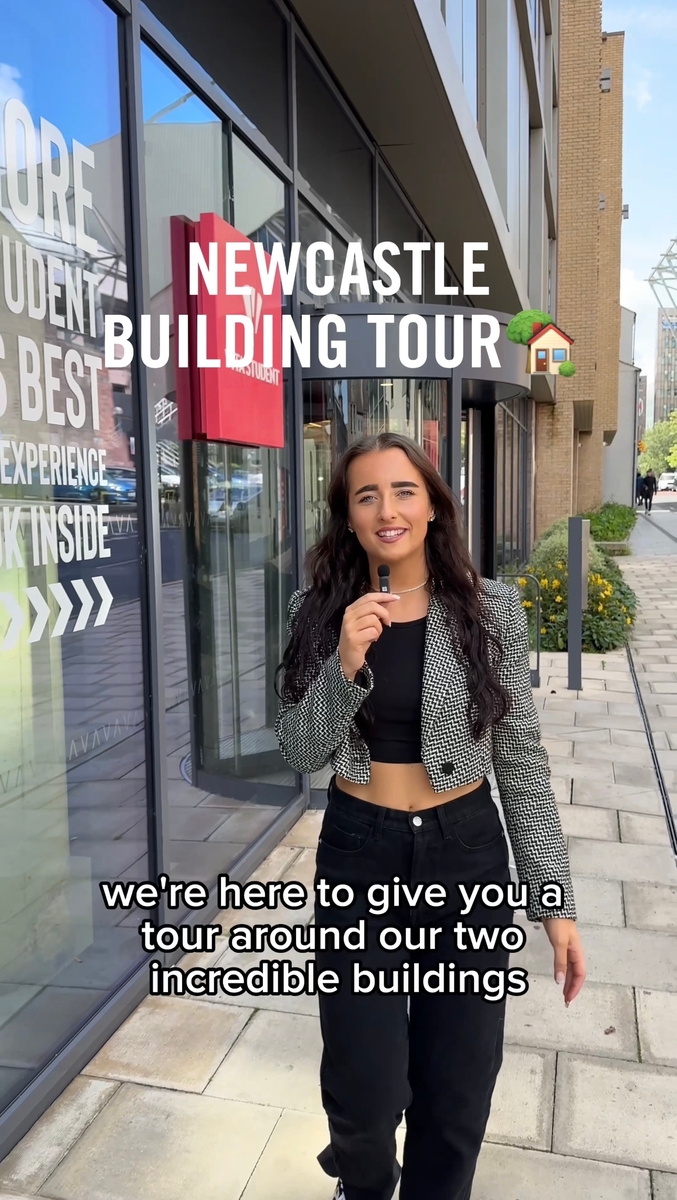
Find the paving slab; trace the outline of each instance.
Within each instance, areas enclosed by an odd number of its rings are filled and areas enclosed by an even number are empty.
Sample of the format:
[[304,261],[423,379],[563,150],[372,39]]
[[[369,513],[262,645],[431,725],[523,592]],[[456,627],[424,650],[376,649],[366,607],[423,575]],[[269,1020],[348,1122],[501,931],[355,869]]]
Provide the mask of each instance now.
[[214,1097],[146,1087],[125,1083],[59,1166],[44,1188],[45,1194],[58,1200],[160,1200],[186,1200],[186,1196],[199,1196],[199,1200],[238,1200],[279,1118],[280,1110],[271,1106],[238,1103]]
[[86,1129],[116,1093],[119,1085],[114,1082],[76,1077],[16,1146],[0,1163],[0,1187],[2,1194],[13,1189],[34,1192],[42,1185]]
[[618,881],[595,879],[583,876],[572,876],[572,880],[579,924],[608,925],[621,927],[625,925],[622,884]]
[[645,738],[642,749],[636,746],[612,744],[594,744],[578,743],[576,749],[576,761],[595,764],[603,762],[610,762],[623,765],[636,764],[651,769],[652,760],[650,751]]
[[573,784],[572,799],[573,803],[628,811],[645,812],[658,815],[662,813],[662,806],[659,791],[654,787],[644,789],[616,784],[603,784],[583,779],[576,779]]
[[615,782],[620,784],[635,785],[641,789],[654,787],[656,781],[653,767],[638,765],[628,762],[615,762],[613,768]]
[[301,817],[283,839],[282,844],[287,846],[304,847],[316,847],[324,813],[320,810],[308,810]]
[[[615,725],[611,730],[611,743],[621,746],[647,749],[647,738],[643,726],[641,730],[632,730],[626,727],[622,728]],[[669,749],[669,744],[666,734],[652,729],[653,740],[656,748]]]
[[572,837],[569,843],[570,864],[573,873],[601,878],[643,882],[660,883],[670,886],[677,882],[677,868],[670,849],[666,847],[641,845],[631,843],[613,842]]
[[[650,1175],[648,1171],[623,1166],[484,1142],[480,1155],[472,1191],[472,1200],[573,1200],[651,1200]],[[666,1193],[664,1200],[672,1200],[672,1193]]]
[[626,842],[649,845],[671,846],[666,821],[664,816],[620,812],[619,816],[621,835],[621,841]]
[[608,784],[615,782],[613,763],[604,761],[579,761],[575,759],[550,755],[549,760],[550,771],[554,775],[568,776],[576,781],[580,779],[593,780]]
[[619,841],[619,826],[616,812],[610,809],[596,806],[588,806],[568,804],[559,806],[560,818],[564,835],[611,841]]
[[640,1167],[677,1171],[677,1071],[644,1063],[608,1062],[602,1059],[560,1054],[558,1058],[557,1086],[553,1133],[553,1149],[557,1152]]
[[311,1016],[259,1010],[254,1016],[236,1044],[205,1090],[205,1094],[256,1104],[266,1104],[322,1114],[319,1080],[319,1066],[322,1048],[319,1019]]
[[[638,929],[580,925],[579,929],[586,959],[587,981],[633,987],[644,987],[668,991],[677,991],[677,938],[662,933]],[[524,967],[531,973],[547,976],[552,975],[553,951],[543,930],[536,930],[517,912],[514,917],[527,931],[527,942],[524,949],[510,958],[515,966]]]
[[673,887],[647,883],[635,883],[625,882],[623,886],[624,902],[627,925],[647,929],[677,934],[677,886]]
[[84,1070],[83,1074],[193,1092],[202,1092],[250,1018],[252,1009],[232,1005],[227,1007],[187,998],[147,997],[115,1033]]
[[551,976],[529,975],[529,991],[521,997],[509,997],[507,1002],[505,1036],[508,1043],[558,1050],[567,1050],[631,1060],[638,1060],[638,1044],[633,989],[586,982],[574,1003],[567,1009],[563,1003],[561,987],[555,984]]
[[[316,1156],[329,1141],[326,1117],[308,1113],[284,1110],[242,1195],[242,1200],[306,1200],[329,1200],[332,1182],[318,1164]],[[398,1159],[401,1164],[405,1130],[404,1121],[397,1130]]]
[[494,1092],[486,1136],[487,1141],[506,1143],[543,1150],[550,1149],[555,1069],[555,1054],[545,1050],[525,1049],[505,1046],[502,1066]]
[[677,994],[638,988],[636,993],[637,999],[637,1014],[642,1055],[642,1061],[657,1063],[677,1068]]
[[[317,995],[254,995],[230,996],[220,990],[217,994],[208,998],[209,1002],[221,1005],[235,1005],[247,1009],[263,1009],[272,1011],[303,1014],[313,1016],[319,1016],[319,1001]],[[256,952],[247,953],[225,950],[218,959],[216,965],[227,967],[237,967],[242,970],[246,971],[259,965],[263,958],[271,962],[286,960],[293,966],[303,970],[312,954],[291,950],[277,953],[269,952],[263,954]]]
[[659,1172],[652,1172],[653,1188],[653,1196],[654,1200],[677,1200],[677,1174],[670,1174]]

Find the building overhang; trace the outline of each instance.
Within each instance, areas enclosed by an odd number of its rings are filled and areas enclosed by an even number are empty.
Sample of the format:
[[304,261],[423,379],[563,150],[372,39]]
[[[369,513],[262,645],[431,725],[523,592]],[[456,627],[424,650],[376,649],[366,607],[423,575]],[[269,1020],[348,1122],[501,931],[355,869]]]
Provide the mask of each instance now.
[[[511,342],[506,336],[507,326],[512,318],[510,314],[450,305],[346,303],[322,306],[301,305],[301,313],[311,317],[310,364],[302,368],[305,379],[391,379],[395,378],[450,379],[454,376],[461,379],[464,398],[470,402],[505,401],[530,394],[531,380],[526,373],[526,347]],[[422,317],[426,328],[427,354],[417,367],[402,365],[399,323],[409,316]],[[327,365],[327,358],[333,358],[333,351],[320,360],[319,345],[319,322],[324,317],[338,317],[345,325],[345,332],[332,327],[328,331],[328,342],[337,341],[345,345],[345,365]],[[499,365],[492,365],[486,348],[480,349],[478,365],[473,366],[473,320],[477,332],[487,334],[490,328],[489,317],[498,322],[500,332],[494,347]],[[444,318],[445,337],[443,356],[450,360],[455,356],[454,341],[458,336],[463,338],[463,360],[455,367],[441,365],[438,360],[436,341],[436,318]],[[377,328],[368,318],[385,317],[394,318],[385,328],[382,358],[377,366]],[[406,341],[411,355],[421,343]]]
[[528,307],[527,285],[512,257],[505,218],[438,3],[393,0],[294,0],[295,10],[408,195],[437,240],[444,242],[450,264],[460,276],[464,241],[487,242],[486,272],[481,281],[490,287],[489,302],[498,309],[518,311]]

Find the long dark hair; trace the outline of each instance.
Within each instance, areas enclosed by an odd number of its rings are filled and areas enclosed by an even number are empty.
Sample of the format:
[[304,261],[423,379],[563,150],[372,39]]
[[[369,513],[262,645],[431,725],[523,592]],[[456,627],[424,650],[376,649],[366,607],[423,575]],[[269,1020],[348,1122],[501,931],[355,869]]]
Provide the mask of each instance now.
[[[446,610],[450,632],[465,667],[470,699],[468,718],[473,738],[478,739],[506,714],[510,697],[497,678],[496,667],[503,649],[484,611],[480,581],[461,536],[462,519],[456,498],[423,451],[412,439],[393,433],[380,433],[354,442],[339,460],[328,490],[329,523],[323,538],[308,552],[306,569],[312,583],[304,598],[292,635],[276,675],[277,696],[299,702],[323,661],[337,648],[345,608],[371,587],[368,557],[355,535],[348,531],[349,467],[356,458],[374,451],[401,449],[423,477],[435,514],[435,520],[428,525],[425,550],[432,586]],[[283,691],[278,690],[277,679],[283,673]]]

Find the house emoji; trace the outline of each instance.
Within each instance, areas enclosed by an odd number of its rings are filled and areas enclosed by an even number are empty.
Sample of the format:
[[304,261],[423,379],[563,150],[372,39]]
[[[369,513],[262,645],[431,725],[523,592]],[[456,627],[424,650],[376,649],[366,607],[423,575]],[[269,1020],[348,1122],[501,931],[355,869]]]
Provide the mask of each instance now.
[[552,323],[543,326],[540,322],[533,322],[533,334],[527,343],[528,347],[527,364],[526,368],[527,374],[546,372],[557,376],[563,363],[570,361],[570,348],[573,343],[572,339]]

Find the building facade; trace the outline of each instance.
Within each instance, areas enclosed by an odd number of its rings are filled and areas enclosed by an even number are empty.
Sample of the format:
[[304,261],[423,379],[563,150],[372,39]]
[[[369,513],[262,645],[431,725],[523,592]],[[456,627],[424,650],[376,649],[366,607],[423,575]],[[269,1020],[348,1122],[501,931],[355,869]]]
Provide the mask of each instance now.
[[654,389],[654,423],[665,421],[677,407],[677,309],[659,309],[657,315],[657,342],[656,369]]
[[640,370],[634,363],[636,313],[622,306],[619,363],[619,389],[617,405],[617,431],[612,441],[604,447],[603,460],[603,501],[620,503],[632,507],[635,502],[635,484],[637,461],[637,440]]
[[603,501],[604,456],[618,429],[619,345],[621,333],[620,276],[622,197],[623,33],[602,33],[601,0],[566,1],[561,5],[560,40],[558,238],[558,270],[556,311],[552,313],[559,327],[573,339],[572,358],[577,370],[574,378],[557,381],[557,404],[536,409],[536,537],[558,518],[595,508]]
[[[551,0],[383,0],[330,3],[244,0],[60,0],[27,0],[22,7],[0,0],[3,41],[0,153],[0,216],[3,271],[0,293],[0,667],[2,674],[0,765],[0,984],[0,1155],[8,1150],[144,996],[148,981],[132,892],[127,907],[116,907],[101,884],[127,889],[161,874],[214,887],[219,873],[247,879],[326,782],[297,776],[281,759],[274,739],[275,671],[284,650],[286,602],[324,525],[328,477],[345,446],[362,434],[391,428],[416,438],[457,493],[473,558],[486,575],[514,571],[527,559],[533,534],[533,458],[540,411],[558,408],[551,383],[526,376],[526,349],[502,340],[505,369],[500,379],[471,370],[340,374],[293,364],[284,374],[284,446],[180,439],[174,369],[103,365],[104,316],[173,320],[171,218],[213,214],[267,249],[301,243],[301,272],[286,311],[316,320],[319,308],[305,286],[307,248],[315,241],[331,242],[339,265],[350,242],[361,241],[372,281],[377,240],[445,242],[447,287],[462,279],[464,241],[487,243],[487,306],[502,326],[523,307],[551,307],[556,293],[558,5]],[[471,315],[477,297],[437,295],[427,271],[420,291],[405,270],[392,305],[399,313]],[[323,297],[324,308],[365,322],[372,305],[359,294]],[[197,919],[161,897],[151,916],[159,922]],[[217,910],[214,890],[200,922]]]
[[637,442],[642,440],[647,427],[647,375],[640,375],[638,382],[638,404],[637,427]]

